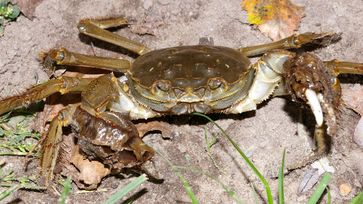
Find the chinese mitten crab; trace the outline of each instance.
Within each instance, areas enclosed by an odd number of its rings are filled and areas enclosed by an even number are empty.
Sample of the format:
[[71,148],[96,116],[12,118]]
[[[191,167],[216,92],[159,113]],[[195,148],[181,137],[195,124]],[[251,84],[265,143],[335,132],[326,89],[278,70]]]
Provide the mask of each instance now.
[[[316,158],[325,152],[324,133],[334,134],[336,127],[336,110],[340,101],[340,86],[337,77],[341,73],[363,74],[363,64],[359,63],[321,60],[313,54],[288,51],[297,49],[305,45],[325,46],[339,39],[340,35],[332,33],[306,33],[292,36],[272,43],[235,49],[220,46],[204,45],[182,46],[156,50],[151,50],[146,46],[113,33],[105,29],[128,24],[124,18],[102,20],[86,19],[79,21],[78,29],[81,33],[124,48],[139,55],[133,62],[127,60],[85,55],[71,52],[63,48],[50,50],[44,57],[44,61],[55,65],[84,67],[109,70],[110,74],[105,74],[97,78],[86,78],[61,76],[31,88],[25,93],[0,100],[0,115],[15,108],[24,106],[47,97],[57,92],[63,94],[75,92],[81,94],[81,103],[68,105],[51,122],[47,136],[42,144],[41,168],[49,181],[52,177],[62,135],[62,127],[71,126],[77,132],[79,141],[91,144],[82,150],[88,158],[101,160],[112,171],[140,165],[152,157],[155,152],[141,140],[135,127],[129,120],[145,119],[167,115],[179,115],[195,112],[237,114],[256,109],[256,105],[273,96],[290,95],[293,100],[304,102],[310,105],[316,121],[315,135],[318,149],[309,159]],[[263,55],[256,63],[251,64],[248,57]],[[113,73],[123,73],[125,77],[116,78]]]

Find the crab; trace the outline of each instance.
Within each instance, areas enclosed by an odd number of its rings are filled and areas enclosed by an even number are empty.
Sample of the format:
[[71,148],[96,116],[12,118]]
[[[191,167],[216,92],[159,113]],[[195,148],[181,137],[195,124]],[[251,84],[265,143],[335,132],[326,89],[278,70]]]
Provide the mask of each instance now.
[[[94,78],[60,76],[33,87],[21,94],[0,100],[0,114],[4,113],[43,99],[57,92],[61,94],[80,93],[82,102],[66,106],[51,122],[47,135],[42,143],[41,169],[48,182],[52,179],[62,140],[62,128],[70,125],[77,134],[78,144],[76,150],[82,152],[85,159],[102,161],[109,171],[118,172],[123,169],[139,166],[150,160],[154,154],[154,150],[143,142],[131,120],[146,119],[168,115],[181,115],[195,112],[207,114],[212,113],[239,114],[244,112],[256,110],[258,104],[272,97],[288,95],[295,101],[299,101],[309,105],[316,120],[316,125],[314,134],[317,144],[317,150],[305,160],[295,166],[300,166],[321,156],[327,150],[324,140],[326,134],[333,135],[336,130],[336,115],[341,93],[337,75],[342,74],[363,74],[363,64],[333,60],[323,61],[313,54],[300,51],[303,46],[326,46],[340,39],[340,35],[335,33],[305,33],[288,37],[279,41],[261,45],[238,48],[237,49],[211,45],[202,45],[180,46],[156,50],[152,50],[144,45],[111,32],[106,29],[127,25],[127,20],[123,17],[110,19],[84,19],[79,22],[78,27],[80,33],[121,47],[138,55],[133,62],[129,60],[86,55],[69,51],[65,48],[53,49],[43,55],[43,63],[48,66],[75,66],[107,70],[110,73]],[[249,57],[262,56],[257,62],[252,64]],[[114,73],[122,74],[121,78],[116,78]]]

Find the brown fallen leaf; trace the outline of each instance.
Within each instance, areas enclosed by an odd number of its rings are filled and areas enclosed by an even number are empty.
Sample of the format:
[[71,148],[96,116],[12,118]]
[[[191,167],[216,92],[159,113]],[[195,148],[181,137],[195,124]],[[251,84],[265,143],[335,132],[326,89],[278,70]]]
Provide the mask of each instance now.
[[71,163],[79,170],[79,174],[77,180],[83,183],[84,183],[87,189],[95,189],[104,177],[110,174],[111,172],[109,169],[104,166],[101,162],[97,161],[90,161],[80,154],[78,148],[74,148],[71,160]]
[[162,133],[162,137],[165,139],[169,139],[173,137],[174,134],[172,128],[170,124],[162,121],[152,121],[148,122],[135,124],[136,127],[138,131],[140,137],[144,137],[148,132],[159,131]]
[[242,8],[246,10],[248,15],[248,22],[254,25],[257,25],[258,29],[273,40],[278,40],[286,37],[292,35],[294,31],[298,29],[301,19],[304,15],[304,8],[299,6],[295,5],[288,0],[244,0],[242,3]]
[[43,0],[15,0],[11,2],[15,3],[18,7],[19,7],[21,11],[27,18],[32,19],[34,16],[34,12],[36,8]]

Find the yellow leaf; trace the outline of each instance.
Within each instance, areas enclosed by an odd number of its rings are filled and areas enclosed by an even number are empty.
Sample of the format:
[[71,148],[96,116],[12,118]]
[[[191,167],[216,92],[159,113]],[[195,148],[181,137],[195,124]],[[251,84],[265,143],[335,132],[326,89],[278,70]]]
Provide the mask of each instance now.
[[242,5],[244,9],[248,12],[248,22],[255,25],[259,25],[269,20],[273,17],[274,13],[272,5],[265,4],[261,4],[261,2],[257,0],[245,0]]
[[242,0],[242,8],[246,10],[248,15],[247,19],[249,23],[257,25],[260,31],[268,36],[274,40],[277,40],[288,36],[292,34],[298,27],[302,17],[304,16],[304,8],[299,6],[295,5],[288,0]]

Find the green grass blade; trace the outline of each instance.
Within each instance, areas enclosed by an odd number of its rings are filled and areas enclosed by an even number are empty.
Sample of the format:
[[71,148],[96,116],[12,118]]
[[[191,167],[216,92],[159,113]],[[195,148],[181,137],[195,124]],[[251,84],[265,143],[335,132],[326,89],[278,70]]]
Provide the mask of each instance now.
[[285,155],[286,151],[284,148],[282,159],[281,166],[279,170],[278,177],[278,194],[279,204],[284,204],[284,176],[285,160]]
[[331,193],[329,188],[328,187],[326,188],[327,192],[327,204],[331,204]]
[[61,195],[58,201],[58,204],[65,204],[70,192],[72,191],[72,180],[71,178],[67,178],[64,182],[62,182],[63,187]]
[[363,192],[360,192],[358,195],[353,198],[350,202],[350,204],[362,204],[363,202]]
[[[176,166],[164,155],[166,154],[161,154],[161,153],[157,151],[158,154],[168,163],[172,170],[179,178],[188,196],[193,204],[197,204],[199,203],[196,196],[193,191],[188,181],[183,177],[181,170],[184,169],[178,166]],[[186,167],[185,169],[189,169],[188,170],[190,169]]]
[[243,152],[238,145],[221,127],[210,118],[207,116],[203,114],[199,113],[194,113],[192,114],[197,115],[205,118],[214,124],[222,133],[229,141],[241,156],[247,164],[252,170],[260,180],[262,183],[264,185],[267,196],[267,201],[269,204],[273,204],[273,199],[270,186],[269,185],[267,181],[264,177],[258,170],[250,160]]
[[22,187],[20,186],[22,185],[19,184],[15,185],[11,187],[0,193],[0,201],[1,201],[10,195],[14,192],[20,189]]
[[127,194],[132,191],[136,189],[138,187],[144,182],[148,179],[147,178],[145,174],[142,174],[124,187],[120,190],[112,195],[105,203],[106,204],[113,204],[115,203],[122,198]]
[[199,203],[196,196],[191,187],[189,183],[180,172],[181,171],[175,170],[175,172],[178,176],[188,196],[191,200],[192,204],[199,204]]
[[211,150],[213,145],[214,145],[218,142],[218,138],[215,136],[211,134],[212,138],[210,141],[208,138],[208,133],[207,128],[204,128],[205,137],[206,147],[207,153],[209,157],[213,163],[216,168],[221,172],[224,174],[226,174],[226,173],[218,164],[212,155],[212,150]]
[[179,172],[184,171],[190,171],[196,173],[202,174],[205,176],[206,176],[219,184],[224,190],[228,195],[230,197],[238,204],[242,204],[243,202],[238,196],[235,190],[225,184],[219,179],[212,175],[200,169],[192,167],[178,166],[173,166],[173,168],[177,169]]
[[316,189],[308,201],[308,204],[316,204],[320,199],[324,192],[327,187],[327,186],[331,179],[331,174],[327,172],[325,172],[322,179],[321,180],[318,185]]

